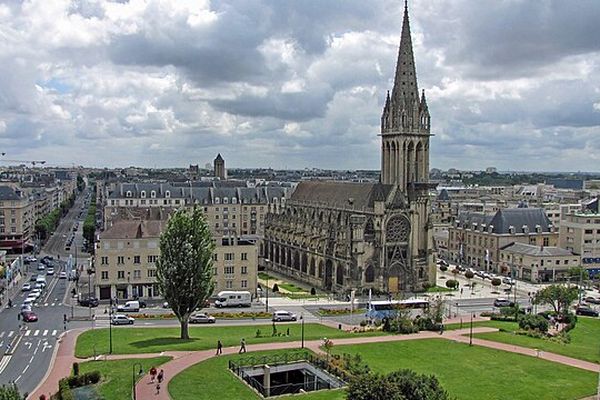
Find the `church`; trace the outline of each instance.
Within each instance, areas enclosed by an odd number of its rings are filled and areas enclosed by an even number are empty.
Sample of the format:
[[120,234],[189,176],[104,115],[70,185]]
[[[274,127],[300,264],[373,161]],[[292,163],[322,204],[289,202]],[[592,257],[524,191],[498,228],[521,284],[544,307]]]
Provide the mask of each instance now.
[[379,183],[354,183],[331,181],[308,181],[299,183],[285,207],[280,212],[267,215],[260,262],[263,267],[303,282],[313,287],[336,293],[348,293],[352,290],[365,293],[369,290],[392,294],[420,291],[435,283],[435,268],[432,251],[431,224],[429,220],[429,191],[435,187],[429,180],[430,117],[424,91],[419,95],[409,22],[408,8],[405,4],[402,30],[393,89],[387,94],[381,118],[381,174]]

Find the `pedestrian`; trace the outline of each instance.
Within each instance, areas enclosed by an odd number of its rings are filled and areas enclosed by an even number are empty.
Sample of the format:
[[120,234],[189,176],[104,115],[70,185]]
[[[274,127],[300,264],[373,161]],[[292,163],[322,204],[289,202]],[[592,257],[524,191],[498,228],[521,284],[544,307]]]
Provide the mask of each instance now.
[[159,384],[162,383],[162,382],[164,378],[164,371],[162,368],[158,374],[157,379]]
[[442,335],[444,331],[444,326],[443,322],[440,326],[440,335]]
[[238,353],[240,354],[242,353],[246,353],[246,343],[244,338],[242,338],[240,344],[240,349]]
[[12,306],[12,301],[10,298],[8,301],[8,308],[12,308],[13,304]]
[[151,379],[151,383],[154,383],[157,373],[157,369],[153,366],[152,368],[151,366],[150,373]]
[[157,383],[156,386],[156,395],[159,395],[160,393],[160,383]]
[[217,345],[217,350],[216,355],[218,355],[222,354],[222,343],[219,339]]
[[18,321],[22,320],[21,319],[21,313],[18,313],[17,316]]

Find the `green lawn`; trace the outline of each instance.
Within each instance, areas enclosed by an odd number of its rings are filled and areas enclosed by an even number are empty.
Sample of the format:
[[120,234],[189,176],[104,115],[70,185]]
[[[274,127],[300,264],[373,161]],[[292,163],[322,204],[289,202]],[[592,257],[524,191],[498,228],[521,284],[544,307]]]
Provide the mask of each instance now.
[[132,370],[139,371],[139,364],[133,367],[134,363],[140,363],[145,374],[153,366],[158,366],[165,363],[170,360],[170,357],[156,357],[158,358],[142,359],[114,360],[110,361],[93,361],[85,362],[80,364],[80,373],[98,370],[102,374],[102,379],[99,385],[98,391],[103,398],[108,400],[117,399],[132,399]]
[[[479,321],[473,322],[473,327],[488,327],[511,331],[518,329],[518,325],[516,322],[506,321],[500,321],[490,320],[488,321]],[[463,322],[461,327],[461,323],[445,324],[443,329],[447,330],[468,329],[470,328],[470,321],[468,317],[466,317]]]
[[455,290],[446,287],[436,286],[435,287],[431,287],[426,290],[426,293],[433,293],[448,292],[452,292]]
[[594,394],[597,381],[597,374],[551,362],[517,354],[454,342],[441,339],[407,341],[334,347],[334,353],[361,353],[363,360],[376,372],[389,372],[402,368],[408,368],[420,373],[436,375],[445,389],[459,400],[479,400],[484,399],[507,400],[524,399],[573,400]]
[[307,292],[307,291],[293,284],[289,283],[282,283],[278,285],[278,287],[286,290],[293,293],[303,292]]
[[538,339],[527,336],[514,334],[510,332],[499,332],[476,334],[475,337],[532,348],[537,348],[542,350],[593,362],[600,363],[600,320],[591,318],[579,317],[576,327],[569,332],[572,341],[568,345],[550,341],[546,339]]
[[278,279],[264,272],[259,272],[258,274],[258,278],[264,280],[278,280]]
[[[212,400],[217,399],[240,400],[256,400],[263,399],[241,381],[233,374],[228,371],[228,360],[240,358],[236,355],[232,356],[215,357],[190,367],[174,377],[168,385],[169,394],[173,400]],[[323,391],[292,397],[304,400],[345,400],[345,393],[342,389],[335,391]],[[267,352],[253,353],[251,355],[264,355],[276,352],[274,351]]]
[[[240,326],[213,326],[190,327],[190,340],[179,340],[179,328],[172,327],[160,328],[138,328],[120,327],[112,329],[113,349],[113,354],[153,353],[169,350],[187,351],[192,350],[202,350],[216,347],[217,340],[221,340],[225,347],[238,345],[242,337],[246,339],[247,344],[293,341],[301,339],[301,323],[277,324],[278,333],[285,333],[289,327],[290,336],[282,336],[272,337],[272,328],[271,324]],[[107,354],[109,347],[109,332],[107,328],[87,331],[78,336],[75,353],[76,357],[83,358],[93,356],[95,347],[96,354]],[[324,337],[332,338],[349,337],[357,335],[376,335],[380,332],[359,333],[350,333],[335,329],[320,324],[306,323],[305,328],[305,340],[320,339]],[[256,338],[256,332],[260,329],[262,337]]]

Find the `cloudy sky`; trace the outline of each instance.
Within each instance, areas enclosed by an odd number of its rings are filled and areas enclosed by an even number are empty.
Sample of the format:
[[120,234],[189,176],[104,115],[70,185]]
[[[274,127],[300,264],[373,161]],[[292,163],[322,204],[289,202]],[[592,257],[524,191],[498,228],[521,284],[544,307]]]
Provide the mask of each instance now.
[[[6,159],[43,160],[60,165],[81,164],[91,166],[186,166],[190,163],[207,163],[220,151],[230,167],[379,169],[379,121],[386,90],[392,87],[403,9],[401,0],[132,0],[128,1],[88,0],[0,0],[0,148]],[[491,165],[503,170],[600,170],[600,0],[411,0],[409,4],[419,84],[427,93],[432,119],[431,167],[481,169]]]

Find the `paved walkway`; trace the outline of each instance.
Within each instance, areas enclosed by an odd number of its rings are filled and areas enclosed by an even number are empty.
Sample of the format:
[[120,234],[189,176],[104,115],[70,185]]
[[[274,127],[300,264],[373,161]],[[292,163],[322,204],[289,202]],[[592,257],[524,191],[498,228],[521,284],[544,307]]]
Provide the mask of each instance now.
[[[193,365],[215,356],[215,349],[199,351],[169,351],[156,354],[137,354],[102,356],[96,358],[110,360],[136,358],[147,358],[161,356],[169,356],[173,359],[159,367],[164,370],[164,380],[158,393],[155,384],[150,383],[150,375],[144,375],[135,387],[137,399],[170,400],[167,388],[170,381],[174,376]],[[70,374],[73,361],[83,361],[74,357],[76,339],[83,329],[69,331],[60,339],[52,368],[46,376],[43,383],[30,395],[29,400],[37,400],[41,394],[55,393],[58,389],[58,380]],[[335,346],[426,339],[444,339],[464,343],[469,343],[469,329],[446,331],[442,336],[438,333],[425,331],[409,335],[392,335],[368,337],[357,335],[356,337],[333,340]],[[600,365],[552,353],[480,339],[473,338],[473,344],[479,346],[511,352],[539,358],[594,372],[600,371]],[[293,342],[256,344],[247,346],[248,351],[280,350],[300,348],[301,344],[298,340]],[[305,347],[316,352],[320,352],[319,346],[323,343],[319,340],[305,341]],[[473,333],[496,332],[497,328],[481,327],[473,327]],[[224,355],[237,353],[239,347],[230,347],[222,349]]]

